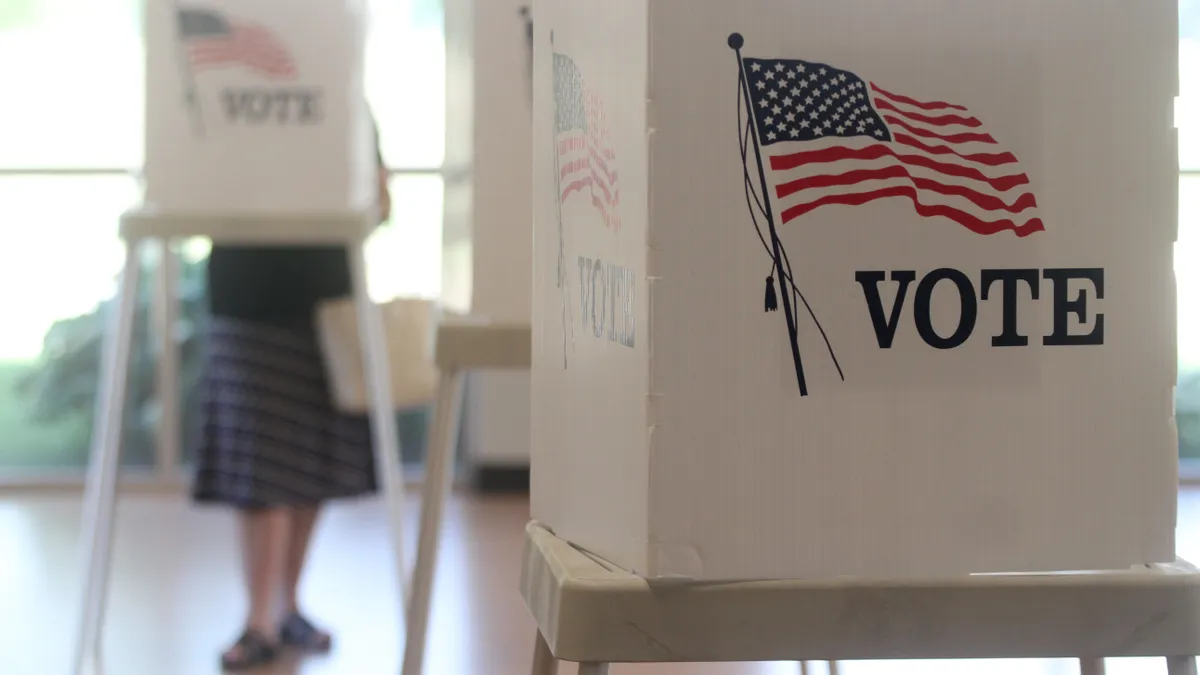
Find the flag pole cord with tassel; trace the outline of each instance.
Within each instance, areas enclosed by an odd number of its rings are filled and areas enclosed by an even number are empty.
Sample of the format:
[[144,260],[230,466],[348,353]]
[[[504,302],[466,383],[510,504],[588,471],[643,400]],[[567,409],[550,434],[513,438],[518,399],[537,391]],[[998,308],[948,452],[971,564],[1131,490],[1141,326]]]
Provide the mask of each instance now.
[[[751,132],[756,163],[764,197],[763,209],[769,230],[773,261],[772,276],[768,276],[765,303],[767,311],[771,311],[775,293],[773,277],[778,277],[781,286],[784,311],[793,361],[799,389],[801,396],[808,396],[808,390],[801,356],[799,350],[797,324],[793,310],[791,293],[787,292],[786,275],[780,241],[777,234],[769,200],[765,198],[768,188],[757,131],[752,128]],[[749,83],[746,77],[745,66],[740,50],[745,41],[739,33],[729,35],[728,46],[735,51],[739,70],[740,103],[744,102],[752,121],[754,113],[750,101]]]
[[[740,54],[741,36],[736,33],[730,36],[730,46],[738,52],[739,70],[737,115],[740,133],[740,152],[742,156],[745,197],[751,218],[764,249],[772,258],[771,274],[767,275],[764,297],[764,311],[769,312],[778,311],[778,297],[775,286],[775,274],[779,276],[780,287],[778,291],[789,295],[795,311],[791,325],[797,327],[797,339],[792,341],[795,348],[794,359],[798,354],[798,318],[799,308],[802,304],[818,330],[841,380],[845,382],[845,375],[826,332],[808,300],[796,285],[787,251],[775,231],[773,219],[766,196],[767,188],[760,147],[754,129],[754,116],[748,93],[749,84],[745,77],[744,64]],[[764,193],[761,200],[754,187],[749,168],[749,145],[754,142],[757,163]],[[758,222],[756,211],[766,219],[770,229],[772,242],[768,243]],[[749,118],[742,123],[743,101]],[[803,372],[801,368],[799,381],[803,383]],[[801,394],[806,395],[805,388],[802,384]]]

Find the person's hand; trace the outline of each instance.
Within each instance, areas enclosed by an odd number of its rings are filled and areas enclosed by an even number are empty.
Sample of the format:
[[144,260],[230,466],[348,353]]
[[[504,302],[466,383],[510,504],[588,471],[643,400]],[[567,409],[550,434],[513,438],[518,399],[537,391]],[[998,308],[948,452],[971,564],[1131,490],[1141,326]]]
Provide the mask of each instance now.
[[378,174],[378,211],[381,224],[389,220],[391,213],[391,201],[389,187],[389,174],[385,167],[380,167]]

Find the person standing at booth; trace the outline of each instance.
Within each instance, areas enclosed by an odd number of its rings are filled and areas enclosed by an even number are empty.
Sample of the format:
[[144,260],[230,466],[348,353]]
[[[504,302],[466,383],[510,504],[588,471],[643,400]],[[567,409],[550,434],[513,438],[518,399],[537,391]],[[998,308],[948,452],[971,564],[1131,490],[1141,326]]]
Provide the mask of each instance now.
[[[351,275],[346,247],[214,246],[207,264],[211,317],[204,363],[202,421],[197,446],[193,499],[198,503],[230,506],[238,512],[249,611],[239,638],[220,656],[223,669],[234,671],[258,667],[274,660],[283,647],[319,653],[331,649],[332,636],[315,625],[299,607],[298,590],[311,537],[321,507],[327,500],[367,495],[377,488],[368,419],[339,413],[331,398],[314,318],[318,302],[351,295]],[[381,222],[390,217],[387,176],[375,133]]]

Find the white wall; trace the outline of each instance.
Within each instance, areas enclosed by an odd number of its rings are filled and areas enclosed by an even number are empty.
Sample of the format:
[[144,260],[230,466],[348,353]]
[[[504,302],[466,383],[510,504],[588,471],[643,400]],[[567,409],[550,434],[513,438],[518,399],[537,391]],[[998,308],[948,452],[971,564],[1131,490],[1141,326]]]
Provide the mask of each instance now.
[[[501,320],[529,321],[531,317],[532,259],[532,149],[525,24],[519,10],[530,0],[446,0],[448,77],[457,81],[448,85],[448,114],[447,164],[460,160],[469,167],[470,177],[455,184],[447,183],[447,265],[464,247],[461,241],[452,245],[450,229],[460,230],[467,222],[472,235],[465,257],[471,259],[471,312]],[[482,373],[474,378],[467,406],[465,437],[472,460],[491,465],[521,465],[528,464],[530,403],[528,373]],[[471,121],[465,121],[464,104],[469,105]],[[470,81],[469,93],[462,84]]]

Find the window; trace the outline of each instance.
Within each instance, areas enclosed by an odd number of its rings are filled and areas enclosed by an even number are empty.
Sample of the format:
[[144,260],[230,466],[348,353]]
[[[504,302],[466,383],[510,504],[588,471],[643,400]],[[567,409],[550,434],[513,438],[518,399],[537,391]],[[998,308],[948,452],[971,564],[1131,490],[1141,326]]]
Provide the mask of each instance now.
[[0,81],[5,83],[5,104],[0,109],[0,169],[61,169],[132,168],[140,165],[143,152],[143,53],[139,11],[141,0],[4,0],[0,5]]
[[[137,184],[126,175],[78,177],[0,176],[0,306],[5,314],[0,339],[0,468],[20,470],[82,467],[86,463],[101,348],[102,307],[112,298],[125,253],[116,236],[118,217],[140,197]],[[143,302],[137,327],[129,392],[123,460],[126,465],[147,465],[152,462],[154,394],[153,358],[148,337],[148,303]],[[143,274],[143,299],[149,299],[149,274]],[[144,269],[152,269],[153,259],[145,260]]]
[[[6,104],[0,107],[0,269],[0,306],[5,314],[0,339],[0,480],[21,479],[28,471],[71,470],[76,477],[86,462],[99,360],[99,333],[103,307],[113,297],[124,251],[117,237],[119,213],[139,202],[140,190],[133,176],[143,158],[144,58],[139,0],[5,0],[0,3],[0,80],[6,84]],[[402,295],[439,296],[441,289],[441,232],[444,117],[444,44],[441,0],[369,0],[370,22],[367,50],[367,93],[380,128],[384,155],[393,170],[394,223],[373,236],[369,251],[372,294],[381,299]],[[180,295],[174,314],[185,319],[204,306],[202,268],[209,244],[188,241],[177,247],[178,257],[160,261],[155,251],[146,252],[122,456],[126,466],[148,467],[175,464],[180,448],[154,442],[159,412],[154,364],[166,342],[150,329],[149,318],[163,310],[152,288],[170,273]],[[402,439],[410,462],[422,456],[424,411],[401,417]],[[185,401],[189,400],[197,360],[193,344],[183,350],[179,381]],[[190,424],[186,405],[180,433]]]

